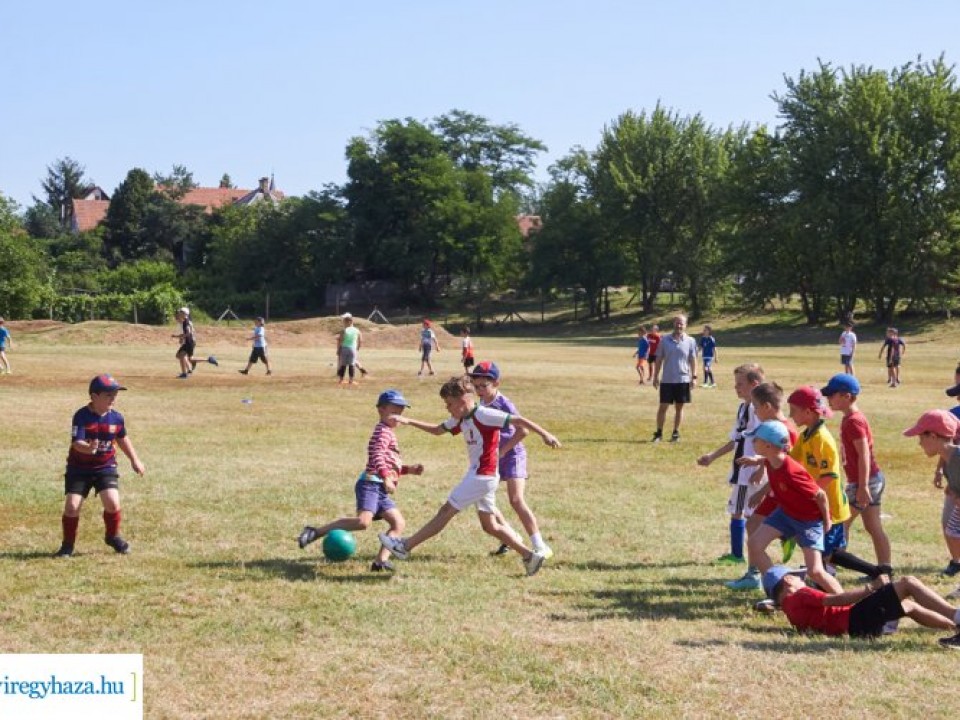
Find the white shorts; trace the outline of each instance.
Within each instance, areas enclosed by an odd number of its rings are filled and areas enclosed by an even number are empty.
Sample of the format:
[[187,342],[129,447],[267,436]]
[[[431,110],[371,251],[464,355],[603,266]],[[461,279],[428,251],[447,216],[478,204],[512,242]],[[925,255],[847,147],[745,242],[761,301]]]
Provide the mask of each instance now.
[[447,499],[450,505],[459,511],[464,510],[475,503],[479,512],[493,513],[496,509],[495,495],[499,480],[497,476],[484,476],[468,473],[450,493]]
[[727,505],[727,512],[731,515],[741,515],[748,518],[753,513],[753,509],[748,507],[748,503],[754,494],[766,487],[766,483],[762,483],[757,485],[750,484],[744,485],[732,485],[731,492]]

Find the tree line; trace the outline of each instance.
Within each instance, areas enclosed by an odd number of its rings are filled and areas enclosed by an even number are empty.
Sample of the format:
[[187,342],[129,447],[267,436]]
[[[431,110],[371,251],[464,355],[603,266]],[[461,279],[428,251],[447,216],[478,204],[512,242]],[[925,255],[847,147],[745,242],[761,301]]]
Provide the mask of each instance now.
[[[953,67],[941,59],[882,70],[861,66],[840,69],[826,63],[784,81],[784,88],[772,96],[780,119],[778,126],[713,128],[700,115],[683,116],[659,104],[650,110],[625,112],[605,126],[595,149],[574,148],[550,167],[546,182],[534,182],[535,159],[547,148],[514,126],[456,109],[429,121],[391,118],[346,145],[347,181],[277,203],[223,207],[210,214],[178,200],[196,184],[182,165],[163,176],[133,168],[113,194],[105,221],[94,231],[70,234],[70,201],[91,186],[81,165],[68,157],[51,164],[42,185],[45,195],[24,211],[0,197],[0,312],[9,316],[82,315],[95,302],[102,317],[137,304],[152,322],[187,298],[201,307],[257,310],[268,292],[275,314],[319,309],[327,283],[377,279],[393,283],[408,301],[430,307],[450,298],[468,306],[504,289],[548,294],[572,287],[583,289],[591,315],[601,313],[605,287],[631,285],[645,311],[653,312],[664,288],[683,292],[694,316],[708,311],[720,298],[734,296],[745,306],[759,307],[776,299],[798,298],[808,322],[816,323],[866,308],[877,320],[890,322],[901,309],[950,310],[960,278],[960,100]],[[539,215],[543,229],[525,239],[516,225],[520,213]]]

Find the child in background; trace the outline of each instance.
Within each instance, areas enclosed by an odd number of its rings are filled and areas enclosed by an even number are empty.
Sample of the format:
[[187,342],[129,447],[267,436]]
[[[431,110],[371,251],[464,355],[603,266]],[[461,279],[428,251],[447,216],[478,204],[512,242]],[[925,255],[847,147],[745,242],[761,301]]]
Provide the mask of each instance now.
[[[553,551],[542,539],[537,519],[525,500],[524,494],[527,477],[527,453],[522,441],[529,433],[525,428],[509,426],[500,431],[499,461],[498,466],[500,481],[506,483],[509,501],[531,540],[533,550],[542,554],[547,560],[553,556]],[[495,363],[485,361],[478,364],[470,374],[471,380],[482,406],[496,409],[515,417],[519,415],[517,408],[506,396],[499,392],[500,382],[500,371]],[[504,543],[493,554],[502,555],[509,551],[509,547]],[[498,510],[498,519],[503,525],[508,524]]]
[[892,557],[890,544],[883,528],[881,516],[881,503],[886,481],[875,459],[872,433],[866,417],[855,404],[862,388],[856,378],[848,374],[835,374],[821,391],[828,401],[830,409],[843,414],[840,431],[843,465],[846,476],[846,493],[851,509],[851,515],[845,524],[848,539],[851,523],[862,514],[864,527],[871,536],[878,566],[890,567]]
[[636,357],[636,370],[639,377],[638,384],[642,385],[645,384],[646,378],[648,358],[650,353],[650,342],[647,336],[645,327],[641,325],[638,329],[637,340],[637,348],[631,357]]
[[847,321],[844,326],[844,330],[841,334],[839,341],[841,359],[841,363],[844,367],[844,372],[849,375],[854,375],[853,364],[853,357],[856,349],[857,341],[857,336],[853,331],[854,323]]
[[[187,379],[195,369],[197,364],[205,360],[194,358],[196,338],[194,326],[190,318],[189,308],[183,306],[175,314],[175,319],[181,324],[181,332],[172,336],[178,339],[181,343],[176,355],[180,365],[181,372],[177,379]],[[211,355],[204,361],[215,366],[219,365],[216,357]]]
[[0,373],[12,374],[11,366],[6,354],[8,346],[12,347],[12,341],[10,333],[5,324],[5,319],[0,315]]
[[646,336],[649,344],[648,369],[647,380],[652,382],[655,363],[656,362],[659,345],[661,340],[660,329],[658,324],[653,324]]
[[65,476],[65,499],[62,517],[62,542],[55,557],[73,556],[82,505],[92,488],[99,495],[103,508],[103,519],[105,527],[105,541],[117,554],[129,553],[129,544],[119,534],[121,517],[116,450],[117,446],[127,456],[134,471],[141,476],[145,474],[145,467],[139,459],[126,430],[123,416],[113,408],[119,392],[126,390],[109,373],[93,377],[89,385],[90,402],[75,412],[72,422],[71,443],[68,455]]
[[889,387],[894,388],[900,385],[900,369],[902,358],[905,354],[905,342],[900,338],[897,328],[891,327],[887,329],[885,339],[878,353],[878,360],[886,350],[887,383]]
[[710,388],[717,387],[712,370],[712,365],[719,362],[719,356],[716,347],[716,340],[712,333],[712,327],[709,325],[705,325],[698,343],[702,358],[704,374],[704,383],[703,387]]
[[560,443],[554,436],[532,421],[487,407],[477,405],[469,378],[458,377],[449,379],[441,388],[440,395],[450,415],[448,419],[437,425],[396,415],[397,423],[412,426],[434,435],[449,433],[463,435],[468,451],[469,467],[461,482],[452,490],[447,500],[434,517],[409,538],[396,538],[383,533],[379,535],[381,544],[399,559],[406,559],[414,548],[439,533],[462,510],[475,503],[483,530],[521,554],[528,577],[538,572],[546,558],[543,553],[529,549],[512,529],[499,523],[496,518],[496,492],[498,481],[498,468],[497,457],[501,430],[511,424],[537,433],[549,447],[560,448]]
[[475,363],[474,348],[472,340],[470,336],[470,331],[469,326],[464,326],[461,331],[461,361],[464,367],[464,372],[469,373],[470,369]]
[[[733,486],[726,510],[730,515],[730,552],[721,556],[717,561],[722,564],[744,564],[744,540],[746,532],[746,516],[750,512],[748,504],[752,494],[757,491],[757,485],[750,483],[756,468],[742,466],[738,461],[743,457],[753,455],[753,444],[746,433],[756,427],[757,423],[750,400],[752,390],[763,381],[763,369],[757,364],[745,364],[734,369],[734,390],[740,400],[734,425],[730,433],[729,440],[712,452],[700,456],[696,462],[702,467],[707,467],[720,457],[733,451],[733,455],[728,482]],[[759,572],[755,567],[750,566],[742,577],[725,584],[732,589],[758,589],[761,583]]]
[[822,560],[823,538],[831,529],[830,512],[826,495],[800,463],[789,456],[789,433],[785,425],[778,421],[764,421],[751,433],[757,454],[764,458],[768,481],[779,505],[748,540],[748,550],[751,563],[763,573],[769,570],[773,564],[766,552],[767,547],[774,539],[795,537],[803,553],[808,576],[821,587],[833,594],[843,591],[840,584],[826,572]]
[[432,328],[432,322],[425,317],[422,322],[422,327],[419,334],[419,347],[421,354],[421,365],[417,376],[422,376],[425,366],[429,371],[430,376],[435,374],[430,358],[433,350],[440,351],[438,341],[435,333]]
[[248,374],[252,366],[259,361],[263,362],[266,368],[266,374],[271,376],[272,372],[267,354],[267,344],[265,336],[265,321],[263,317],[256,317],[255,324],[252,335],[247,339],[253,342],[252,350],[246,367],[238,372],[245,375]]
[[[390,495],[395,494],[401,474],[421,475],[424,469],[422,464],[406,465],[402,463],[398,442],[394,429],[397,424],[396,420],[409,405],[399,390],[386,390],[379,395],[376,407],[380,418],[367,444],[367,464],[355,484],[356,516],[339,518],[319,527],[305,526],[298,537],[298,545],[302,549],[336,529],[341,529],[352,532],[366,530],[374,520],[385,520],[390,526],[387,535],[398,538],[405,528],[405,520]],[[393,567],[389,562],[389,551],[382,545],[371,567],[372,572],[393,571]]]

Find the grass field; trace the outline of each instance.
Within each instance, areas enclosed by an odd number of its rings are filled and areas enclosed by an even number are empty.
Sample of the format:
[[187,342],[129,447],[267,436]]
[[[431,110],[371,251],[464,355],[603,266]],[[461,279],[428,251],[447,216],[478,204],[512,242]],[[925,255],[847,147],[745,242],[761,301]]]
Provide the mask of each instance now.
[[[834,332],[765,328],[754,321],[727,328],[718,322],[720,389],[696,391],[679,445],[649,445],[656,405],[654,390],[636,386],[630,338],[539,340],[476,337],[479,359],[495,359],[505,371],[503,389],[525,414],[559,435],[565,447],[555,452],[532,440],[528,498],[556,555],[535,578],[525,578],[517,557],[490,558],[494,543],[468,512],[388,577],[367,570],[377,547],[375,531],[358,535],[359,554],[341,565],[324,562],[316,545],[300,552],[294,540],[303,524],[353,512],[353,481],[363,466],[379,390],[400,387],[415,406],[407,414],[427,421],[444,419],[437,387],[460,367],[452,347],[438,355],[439,376],[418,381],[413,348],[374,348],[362,354],[374,377],[352,390],[335,386],[329,336],[308,347],[271,346],[276,375],[238,375],[248,351],[241,343],[201,347],[219,354],[222,368],[202,366],[190,381],[176,381],[172,345],[104,345],[92,332],[78,345],[14,332],[14,375],[0,377],[0,398],[5,416],[0,471],[0,644],[5,652],[143,652],[146,718],[439,718],[842,717],[956,717],[960,704],[948,687],[956,659],[936,645],[937,634],[904,621],[898,634],[875,642],[797,635],[781,615],[761,616],[750,609],[760,594],[728,592],[721,584],[735,573],[710,563],[727,548],[725,463],[698,469],[694,458],[724,442],[736,407],[729,371],[742,361],[759,361],[780,385],[820,384],[839,369]],[[863,408],[873,424],[880,463],[889,481],[884,507],[898,572],[918,575],[945,593],[956,585],[936,577],[947,558],[938,527],[942,497],[931,485],[933,466],[901,432],[924,409],[950,406],[942,391],[952,380],[960,330],[950,325],[909,341],[902,388],[889,390],[869,332],[858,356]],[[123,534],[133,545],[130,556],[116,556],[103,542],[99,500],[85,504],[75,558],[51,559],[59,543],[63,469],[72,412],[85,403],[89,377],[111,371],[131,389],[118,402],[148,475],[139,479],[122,463]],[[462,441],[399,428],[404,459],[427,465],[423,477],[404,477],[397,499],[412,531],[431,516],[465,468]],[[870,540],[857,525],[850,549],[870,558]]]

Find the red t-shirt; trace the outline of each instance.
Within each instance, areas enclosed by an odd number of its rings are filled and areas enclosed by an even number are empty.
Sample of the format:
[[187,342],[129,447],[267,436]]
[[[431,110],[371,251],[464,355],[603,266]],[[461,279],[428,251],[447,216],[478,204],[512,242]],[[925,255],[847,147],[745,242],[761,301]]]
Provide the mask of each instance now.
[[822,603],[826,593],[810,587],[805,587],[782,599],[782,609],[791,624],[801,631],[810,629],[818,631],[828,635],[842,635],[848,633],[851,605],[833,606],[826,606]]
[[646,337],[649,343],[649,351],[648,358],[654,358],[656,355],[658,347],[661,341],[661,335],[658,333],[648,333]]
[[793,519],[803,521],[822,520],[821,510],[814,499],[820,489],[816,482],[802,465],[788,455],[784,455],[784,463],[778,468],[774,468],[769,462],[765,462],[768,480],[771,489],[782,510]]
[[859,484],[859,457],[853,442],[861,438],[866,438],[868,443],[870,468],[868,477],[872,477],[878,474],[880,470],[876,462],[874,454],[872,433],[866,418],[862,412],[856,411],[842,418],[840,432],[841,442],[842,462],[847,482]]

